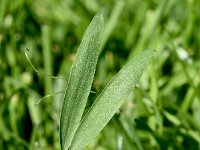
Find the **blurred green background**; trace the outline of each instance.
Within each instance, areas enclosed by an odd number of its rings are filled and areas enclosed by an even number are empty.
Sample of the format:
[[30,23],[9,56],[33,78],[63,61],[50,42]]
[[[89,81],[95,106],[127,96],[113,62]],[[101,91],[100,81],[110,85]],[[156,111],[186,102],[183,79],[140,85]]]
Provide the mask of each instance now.
[[109,0],[27,0],[0,0],[0,146],[0,150],[30,149],[39,150],[43,149],[54,150],[60,149],[59,142],[59,117],[64,93],[45,99],[37,106],[37,99],[56,92],[65,90],[66,80],[55,79],[37,74],[28,62],[24,54],[25,48],[31,49],[28,53],[30,59],[36,68],[42,73],[63,77],[67,79],[78,48],[84,33],[94,15],[98,12],[102,12],[105,19],[105,28],[99,61],[92,89],[95,93],[90,94],[86,110],[90,107],[93,101],[108,82],[124,65],[128,60],[144,49],[153,49],[157,51],[151,63],[134,89],[120,109],[101,133],[93,142],[84,149],[89,150],[130,150],[134,149],[143,150],[160,150],[188,149],[193,150],[200,149],[200,0],[194,0]]

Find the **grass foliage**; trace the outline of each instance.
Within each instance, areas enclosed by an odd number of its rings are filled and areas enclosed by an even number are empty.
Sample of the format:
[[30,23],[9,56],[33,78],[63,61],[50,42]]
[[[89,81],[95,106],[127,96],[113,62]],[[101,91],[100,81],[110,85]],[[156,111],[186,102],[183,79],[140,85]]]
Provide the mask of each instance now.
[[[184,0],[180,1],[166,0],[161,1],[155,0],[144,1],[134,0],[99,0],[69,1],[61,0],[57,1],[51,0],[42,1],[38,0],[17,0],[13,1],[5,0],[0,0],[0,149],[60,149],[60,115],[62,111],[62,106],[65,95],[62,91],[72,84],[77,83],[70,89],[77,88],[71,93],[75,103],[71,102],[66,113],[69,112],[74,115],[68,116],[71,124],[70,134],[62,134],[63,138],[72,137],[66,147],[72,144],[74,146],[89,144],[83,149],[90,150],[122,149],[127,150],[137,149],[139,150],[152,149],[173,150],[200,149],[200,68],[200,0]],[[98,12],[102,12],[105,24],[101,45],[98,43],[101,36],[101,27],[95,26],[90,36],[92,41],[86,38],[84,43],[94,42],[98,45],[85,45],[91,55],[82,54],[92,70],[87,70],[87,65],[77,61],[76,54],[81,48],[80,44],[84,40],[83,36],[93,17]],[[133,76],[136,69],[145,62],[140,54],[147,55],[145,49],[153,49],[157,51],[153,57],[151,62],[134,89],[128,85],[135,83]],[[76,77],[72,75],[76,63],[88,76],[86,80],[80,76]],[[24,54],[26,47],[30,50],[27,54],[38,73],[34,70],[27,60]],[[41,75],[48,74],[65,78],[64,80]],[[36,100],[40,99],[44,96],[48,97],[38,105]],[[71,108],[76,102],[79,106],[76,111]],[[122,96],[117,90],[124,91],[129,94]],[[92,51],[93,48],[99,51],[99,59],[97,63],[97,51]],[[118,82],[125,83],[123,87],[118,88]],[[127,70],[132,70],[133,74],[125,75]],[[85,88],[82,94],[78,88],[85,86]],[[61,93],[52,97],[48,95],[53,93]],[[116,103],[111,102],[106,99],[115,99]],[[77,79],[84,82],[69,82]],[[124,104],[117,110],[123,100]],[[103,114],[110,114],[109,117]],[[88,61],[93,58],[92,62]],[[86,67],[84,70],[81,66]]]

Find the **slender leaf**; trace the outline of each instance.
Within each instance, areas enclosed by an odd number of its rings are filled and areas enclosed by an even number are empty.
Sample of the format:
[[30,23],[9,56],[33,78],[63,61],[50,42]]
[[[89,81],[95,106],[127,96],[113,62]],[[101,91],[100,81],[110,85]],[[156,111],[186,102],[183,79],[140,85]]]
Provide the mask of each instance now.
[[136,84],[140,78],[142,74],[150,60],[152,56],[154,51],[152,50],[148,50],[143,52],[139,55],[132,59],[125,67],[121,69],[119,73],[112,79],[101,93],[92,106],[86,115],[81,122],[81,123],[76,133],[72,142],[71,149],[76,150],[81,149],[88,144],[89,144],[106,125],[115,113],[119,108],[132,89],[134,84]]
[[76,58],[72,68],[68,84],[64,99],[61,115],[60,124],[60,135],[61,149],[68,149],[70,145],[74,135],[80,123],[81,118],[85,107],[88,96],[90,92],[91,87],[93,80],[96,67],[96,64],[98,59],[98,55],[100,47],[100,43],[104,26],[104,20],[102,15],[101,14],[97,14],[93,19],[88,28],[84,36],[76,56]]

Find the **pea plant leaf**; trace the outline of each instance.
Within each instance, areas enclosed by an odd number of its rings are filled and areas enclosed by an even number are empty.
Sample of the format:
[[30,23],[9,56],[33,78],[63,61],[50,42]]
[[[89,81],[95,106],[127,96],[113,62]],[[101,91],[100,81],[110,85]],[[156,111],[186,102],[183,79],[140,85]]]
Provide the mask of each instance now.
[[75,61],[73,64],[68,83],[64,99],[61,113],[60,124],[60,139],[61,149],[66,150],[70,147],[73,138],[76,131],[79,126],[81,118],[83,114],[84,110],[91,88],[94,77],[94,75],[96,68],[100,46],[103,31],[104,27],[104,20],[102,15],[101,14],[97,14],[93,19],[87,29],[85,33],[77,53]]
[[87,113],[82,120],[79,127],[74,136],[72,143],[70,147],[73,150],[78,150],[83,148],[93,140],[98,134],[106,125],[120,107],[124,100],[128,95],[131,91],[134,85],[137,83],[146,67],[150,60],[154,52],[153,50],[146,50],[134,58],[130,60],[108,84],[97,98]]

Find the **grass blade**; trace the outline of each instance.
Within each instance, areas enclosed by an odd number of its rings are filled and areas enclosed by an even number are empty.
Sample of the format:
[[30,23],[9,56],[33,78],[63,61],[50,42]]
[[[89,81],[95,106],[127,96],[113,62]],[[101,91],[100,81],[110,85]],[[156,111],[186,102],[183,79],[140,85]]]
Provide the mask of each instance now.
[[125,97],[127,97],[130,92],[132,89],[133,85],[137,83],[150,60],[152,56],[154,51],[152,50],[148,50],[143,52],[130,61],[125,67],[121,69],[119,73],[112,79],[101,93],[92,106],[86,115],[81,122],[81,123],[74,137],[71,147],[71,149],[76,150],[83,148],[85,146],[90,143],[105,126],[109,121],[118,109],[123,102]]
[[86,31],[78,51],[76,57],[75,61],[72,67],[68,84],[64,99],[61,115],[60,124],[60,135],[61,149],[68,149],[70,145],[74,135],[80,123],[81,118],[85,107],[88,96],[90,92],[91,87],[93,80],[97,62],[101,39],[104,26],[104,20],[102,15],[101,14],[97,14],[93,19]]

